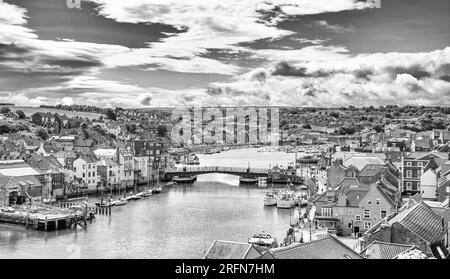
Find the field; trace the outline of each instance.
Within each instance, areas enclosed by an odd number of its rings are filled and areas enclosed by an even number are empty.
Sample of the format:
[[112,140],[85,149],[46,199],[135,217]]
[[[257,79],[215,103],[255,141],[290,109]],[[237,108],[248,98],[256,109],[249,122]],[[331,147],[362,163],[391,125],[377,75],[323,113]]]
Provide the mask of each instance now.
[[85,112],[69,111],[57,109],[48,108],[32,107],[10,106],[10,109],[13,111],[22,110],[28,118],[32,115],[37,112],[45,112],[56,113],[60,115],[65,115],[69,117],[73,117],[78,116],[83,118],[94,119],[98,119],[102,114],[95,113],[89,112]]

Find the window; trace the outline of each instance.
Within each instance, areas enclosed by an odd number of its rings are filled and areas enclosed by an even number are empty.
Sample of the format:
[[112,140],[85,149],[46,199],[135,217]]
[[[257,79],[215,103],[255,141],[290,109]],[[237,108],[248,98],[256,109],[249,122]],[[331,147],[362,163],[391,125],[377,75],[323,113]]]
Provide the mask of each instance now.
[[371,223],[369,222],[364,222],[364,229],[366,230],[370,229],[371,225]]
[[406,182],[406,184],[407,190],[411,190],[412,188],[412,183],[410,182]]
[[369,213],[371,213],[370,210],[366,210],[368,209],[364,210],[363,214],[363,218],[368,219],[369,219],[371,214]]
[[408,162],[407,161],[406,166],[411,167],[412,166],[412,162]]
[[418,167],[423,167],[423,163],[422,162],[418,162]]
[[386,212],[387,211],[383,210],[381,211],[380,212],[380,219],[384,219],[386,216]]
[[369,205],[373,204],[372,203],[372,202],[369,198],[367,201],[368,206]]
[[333,215],[332,208],[322,208],[322,216],[327,217],[332,217]]
[[361,221],[361,215],[355,215],[355,221]]
[[82,169],[86,169],[86,165],[83,164],[82,167]]
[[376,199],[376,204],[379,205],[380,205],[381,202],[379,198]]
[[406,178],[411,178],[412,176],[412,171],[411,170],[407,170],[406,173]]
[[449,193],[450,193],[450,186],[447,186],[446,188],[446,192]]

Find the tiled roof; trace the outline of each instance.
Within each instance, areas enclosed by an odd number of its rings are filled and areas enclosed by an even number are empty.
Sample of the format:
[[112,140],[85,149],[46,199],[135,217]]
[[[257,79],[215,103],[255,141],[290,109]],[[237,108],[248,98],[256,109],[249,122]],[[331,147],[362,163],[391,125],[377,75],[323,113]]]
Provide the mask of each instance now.
[[343,243],[333,236],[330,235],[322,239],[305,243],[293,244],[285,247],[277,248],[272,249],[271,251],[277,259],[362,259],[362,257]]
[[441,217],[437,214],[427,205],[423,202],[421,202],[401,212],[391,219],[388,223],[391,224],[398,223],[402,225],[426,241],[430,244],[433,244],[441,241],[442,235],[443,230]]
[[361,253],[362,256],[368,259],[392,259],[398,255],[406,251],[413,249],[416,246],[412,245],[409,245],[393,243],[374,241],[364,250]]
[[227,241],[216,240],[209,249],[206,254],[205,258],[208,259],[245,259],[251,249],[254,249],[261,257],[261,255],[251,244]]

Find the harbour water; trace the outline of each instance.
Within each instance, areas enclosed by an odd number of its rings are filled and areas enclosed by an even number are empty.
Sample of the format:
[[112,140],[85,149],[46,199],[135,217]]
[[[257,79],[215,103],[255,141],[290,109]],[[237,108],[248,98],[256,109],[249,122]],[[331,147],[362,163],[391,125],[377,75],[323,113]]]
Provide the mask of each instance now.
[[[85,230],[80,228],[76,231],[68,230],[53,232],[41,232],[8,225],[0,225],[0,258],[165,258],[201,258],[214,240],[218,239],[243,242],[247,242],[249,237],[263,230],[272,235],[280,242],[285,235],[290,223],[290,211],[271,207],[264,207],[263,198],[267,189],[262,189],[239,186],[238,177],[220,174],[199,175],[198,181],[191,185],[175,185],[152,197],[130,202],[124,206],[112,208],[112,216],[99,215]],[[241,161],[251,159],[253,150],[245,158],[240,151],[234,160],[235,164],[248,164]],[[287,164],[293,154],[271,154]],[[207,156],[224,156],[224,154],[215,154]],[[259,161],[259,168],[264,164]]]

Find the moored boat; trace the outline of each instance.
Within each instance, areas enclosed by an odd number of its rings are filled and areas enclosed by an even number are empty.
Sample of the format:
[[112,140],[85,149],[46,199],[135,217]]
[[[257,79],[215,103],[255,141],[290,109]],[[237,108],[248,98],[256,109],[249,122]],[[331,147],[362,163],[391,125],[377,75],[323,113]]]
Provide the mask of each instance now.
[[255,235],[251,238],[248,241],[249,244],[270,248],[275,248],[278,246],[275,237],[274,239],[271,235],[267,234],[263,231],[260,233]]
[[127,204],[127,200],[125,198],[121,198],[121,199],[113,201],[112,204],[113,202],[115,206],[120,206],[125,205]]
[[270,192],[267,192],[265,197],[264,198],[264,205],[267,206],[275,206],[277,203],[277,193],[273,191],[268,191]]
[[153,195],[153,191],[151,190],[147,190],[143,192],[143,197],[149,197]]
[[173,179],[174,182],[179,183],[192,183],[196,181],[197,177],[198,176],[193,176],[183,177],[175,176]]
[[152,189],[153,193],[156,193],[154,194],[162,192],[162,186],[158,186],[160,187],[156,187]]
[[240,183],[243,184],[254,184],[258,183],[258,179],[256,178],[248,178],[240,177],[239,180]]

